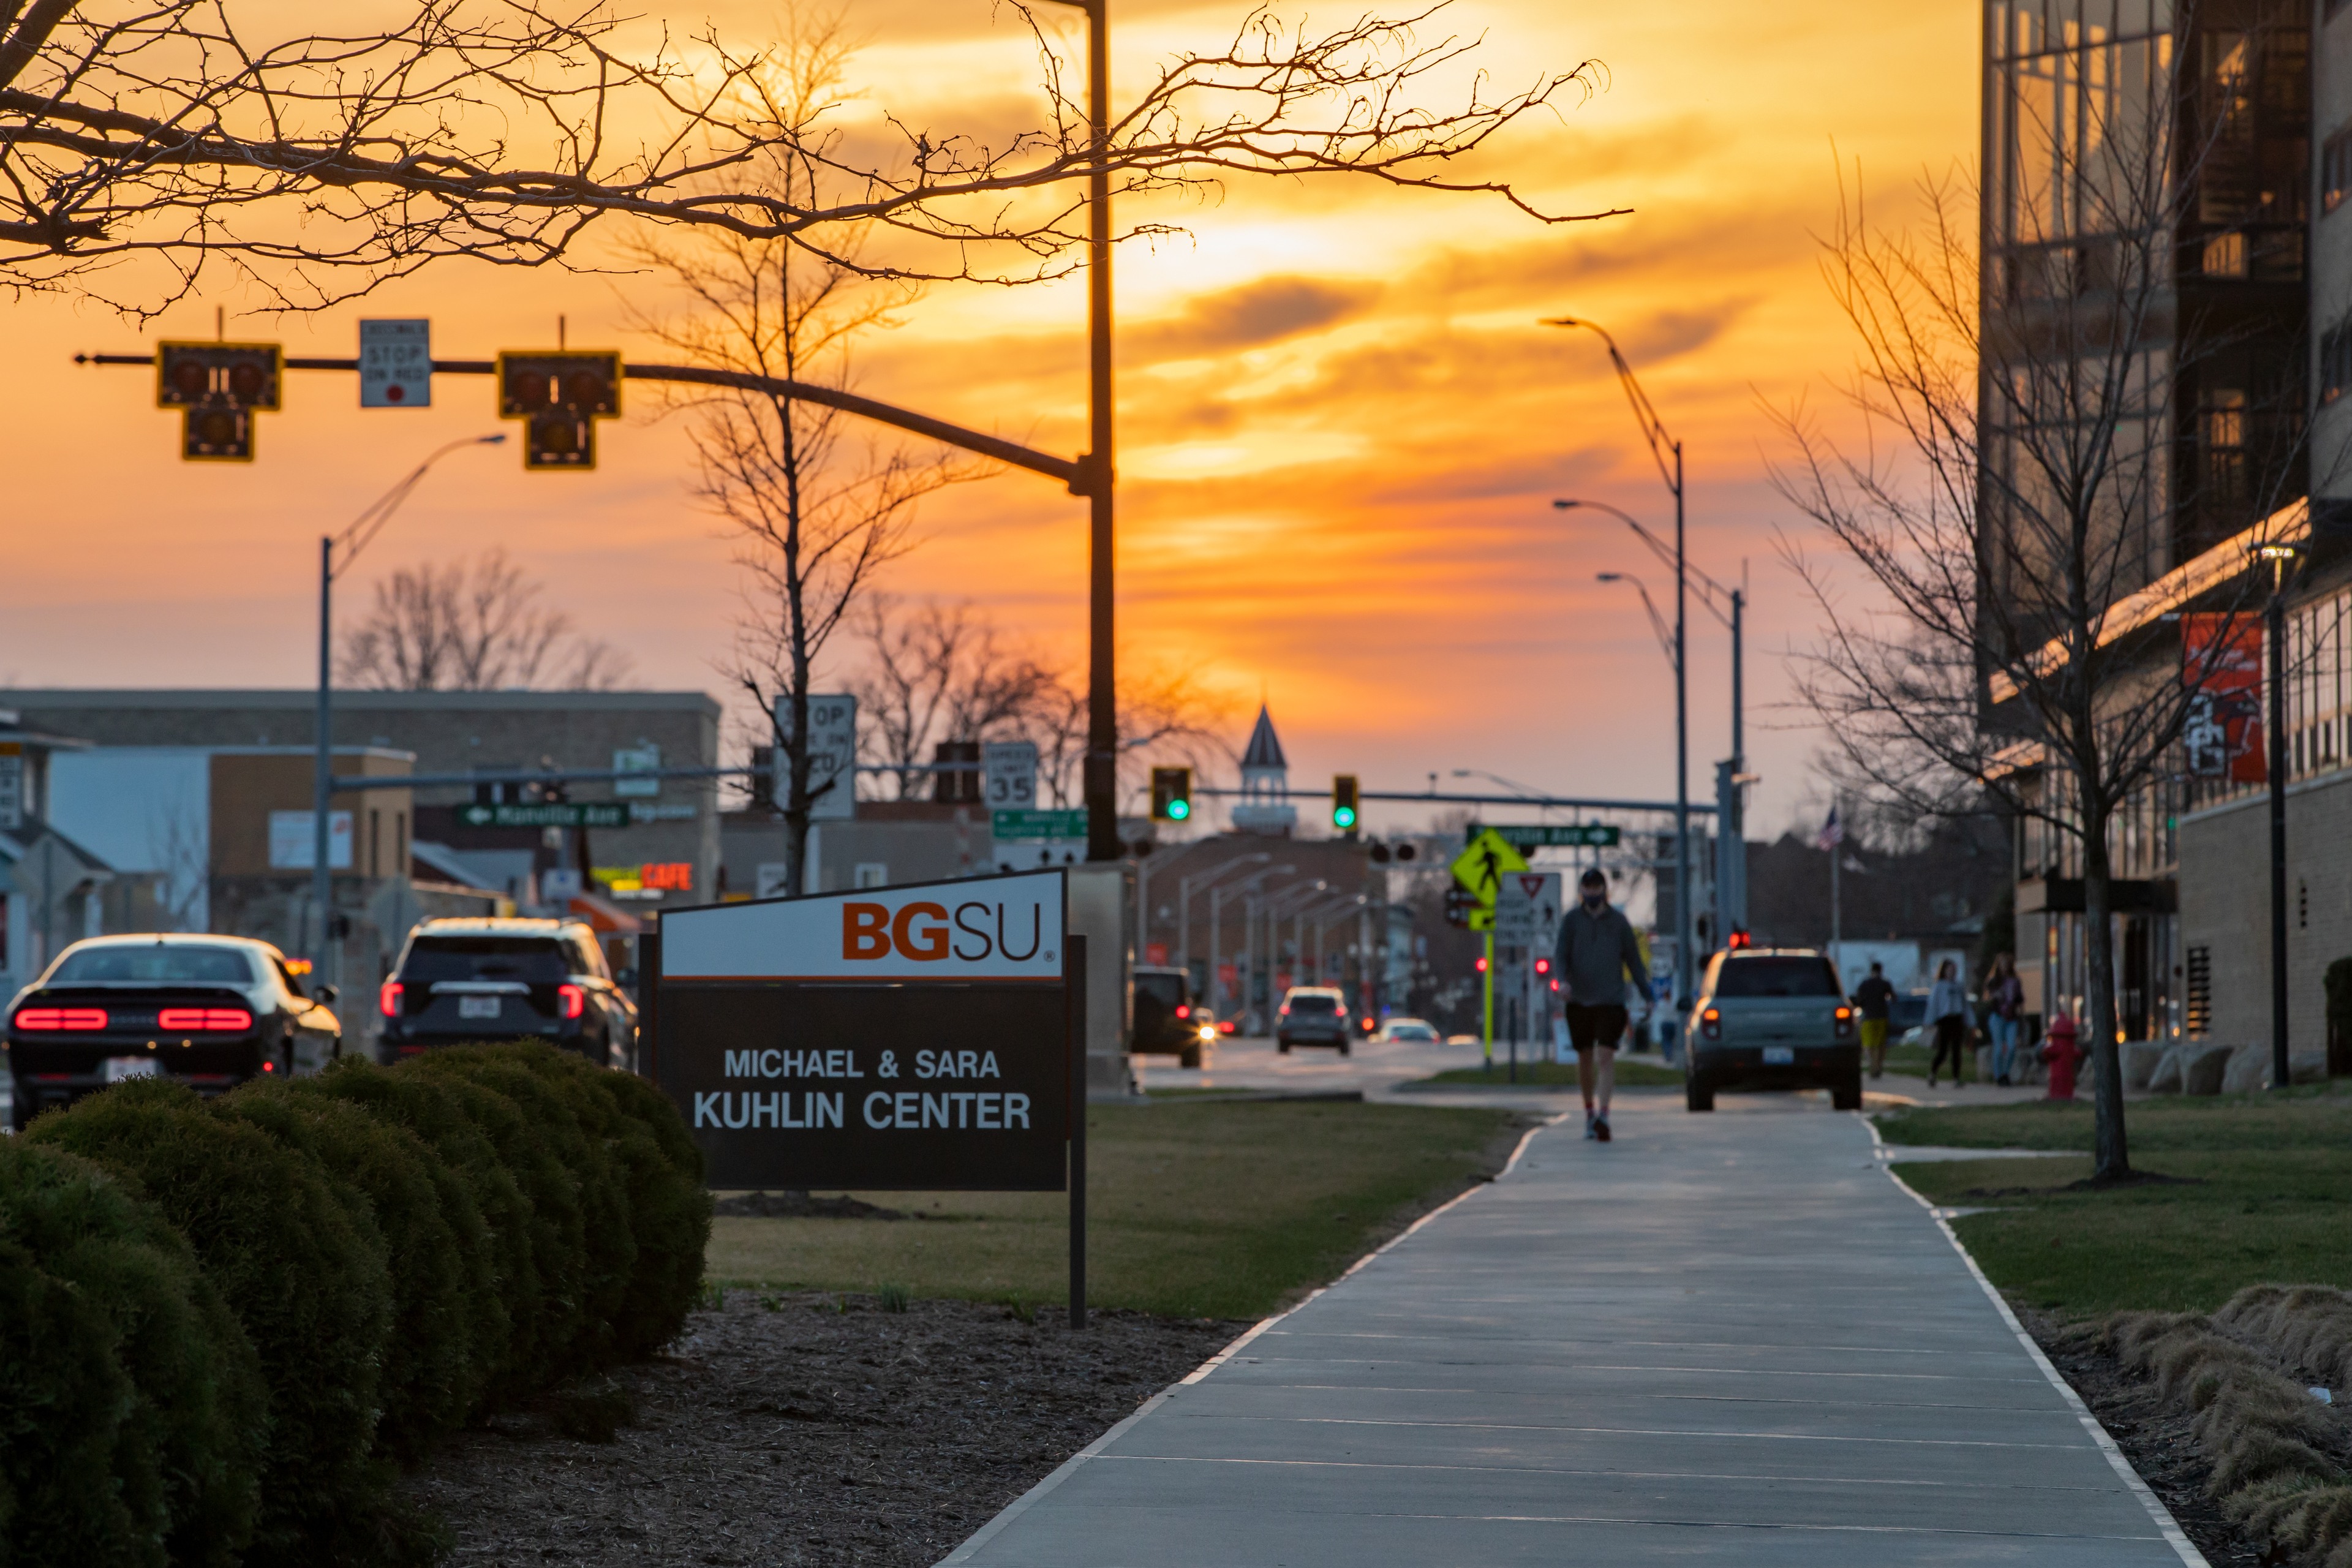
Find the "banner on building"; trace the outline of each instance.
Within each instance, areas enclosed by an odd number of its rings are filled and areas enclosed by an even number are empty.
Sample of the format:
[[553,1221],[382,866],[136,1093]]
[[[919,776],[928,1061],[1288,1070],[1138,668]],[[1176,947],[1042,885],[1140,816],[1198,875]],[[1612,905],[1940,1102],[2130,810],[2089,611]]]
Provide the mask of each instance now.
[[2182,737],[2188,773],[2194,777],[2257,784],[2268,780],[2262,710],[2263,637],[2261,621],[2242,615],[2194,614],[2182,616],[2183,677],[2191,692]]

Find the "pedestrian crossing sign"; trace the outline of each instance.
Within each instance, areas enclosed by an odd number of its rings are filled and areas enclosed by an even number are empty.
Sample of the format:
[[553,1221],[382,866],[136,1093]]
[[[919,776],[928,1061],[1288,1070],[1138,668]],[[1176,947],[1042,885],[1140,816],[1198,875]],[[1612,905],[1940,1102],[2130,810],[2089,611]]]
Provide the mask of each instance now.
[[1452,863],[1451,870],[1457,882],[1470,892],[1481,908],[1491,912],[1497,900],[1504,875],[1528,870],[1528,863],[1521,853],[1492,827],[1485,829]]

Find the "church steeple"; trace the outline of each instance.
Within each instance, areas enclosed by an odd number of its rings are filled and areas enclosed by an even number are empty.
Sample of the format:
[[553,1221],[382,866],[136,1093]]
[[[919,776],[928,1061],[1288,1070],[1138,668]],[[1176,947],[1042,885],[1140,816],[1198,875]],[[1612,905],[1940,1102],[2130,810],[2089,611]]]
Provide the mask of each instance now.
[[1296,826],[1296,810],[1287,800],[1287,763],[1266,707],[1264,703],[1240,762],[1242,797],[1231,809],[1230,816],[1235,829],[1286,837]]

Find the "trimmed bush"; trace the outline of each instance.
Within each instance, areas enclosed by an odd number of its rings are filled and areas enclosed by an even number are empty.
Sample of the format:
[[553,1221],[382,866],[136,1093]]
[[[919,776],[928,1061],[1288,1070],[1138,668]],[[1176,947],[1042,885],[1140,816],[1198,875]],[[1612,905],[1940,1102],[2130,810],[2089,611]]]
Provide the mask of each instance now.
[[365,1539],[381,1516],[390,1477],[373,1451],[382,1354],[390,1315],[383,1244],[372,1221],[359,1226],[316,1159],[278,1143],[256,1128],[211,1112],[184,1086],[157,1078],[121,1084],[62,1113],[40,1117],[22,1137],[31,1143],[69,1150],[136,1184],[184,1235],[257,1351],[268,1388],[271,1431],[264,1465],[268,1480],[247,1562],[303,1563],[372,1554]]
[[0,1534],[10,1563],[233,1563],[255,1523],[258,1465],[267,1436],[266,1397],[254,1349],[184,1241],[152,1205],[135,1200],[95,1164],[68,1153],[7,1139],[0,1149],[0,1440],[13,1506],[0,1505]]
[[643,1356],[676,1338],[698,1292],[709,1237],[712,1203],[702,1183],[703,1159],[673,1106],[651,1085],[631,1074],[602,1070],[567,1053],[530,1047],[506,1047],[513,1060],[558,1090],[590,1138],[602,1138],[621,1169],[635,1255],[626,1292],[612,1317],[614,1350],[623,1356]]
[[346,1058],[320,1077],[292,1080],[295,1090],[353,1106],[388,1126],[404,1130],[430,1151],[429,1173],[457,1241],[470,1318],[467,1336],[480,1373],[467,1416],[481,1414],[513,1375],[517,1323],[524,1323],[523,1342],[527,1344],[540,1311],[541,1286],[531,1250],[532,1215],[529,1201],[488,1140],[464,1110],[459,1088],[411,1072],[395,1073],[357,1058]]
[[565,1314],[568,1333],[551,1337],[546,1348],[553,1359],[541,1363],[550,1382],[609,1364],[614,1354],[614,1318],[626,1298],[636,1247],[630,1231],[626,1193],[615,1161],[600,1141],[592,1141],[561,1094],[522,1060],[533,1053],[556,1054],[549,1046],[530,1044],[446,1049],[427,1054],[404,1068],[436,1078],[460,1079],[489,1090],[509,1102],[543,1157],[530,1178],[516,1171],[537,1208],[570,1202],[571,1216],[565,1237],[577,1247]]
[[255,1126],[279,1142],[312,1156],[334,1178],[356,1225],[372,1218],[385,1248],[392,1319],[382,1358],[378,1444],[404,1466],[420,1462],[434,1438],[459,1425],[474,1406],[485,1371],[475,1352],[471,1331],[477,1314],[466,1299],[467,1279],[458,1235],[445,1211],[431,1170],[441,1163],[412,1133],[346,1102],[296,1091],[290,1082],[264,1082],[217,1101],[215,1113]]

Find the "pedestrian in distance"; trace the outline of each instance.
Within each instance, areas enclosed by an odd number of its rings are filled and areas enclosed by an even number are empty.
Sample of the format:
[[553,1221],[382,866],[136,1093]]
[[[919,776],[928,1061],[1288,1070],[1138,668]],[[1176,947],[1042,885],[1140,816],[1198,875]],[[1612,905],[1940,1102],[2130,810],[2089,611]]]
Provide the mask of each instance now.
[[2023,999],[2022,983],[2017,974],[2012,955],[2003,952],[1996,956],[1983,991],[1987,1029],[1991,1047],[1991,1072],[1995,1083],[2005,1087],[2011,1083],[2019,1038]]
[[1872,962],[1868,976],[1854,989],[1853,1000],[1860,1014],[1860,1042],[1867,1061],[1867,1070],[1872,1079],[1883,1078],[1892,1003],[1896,994],[1894,986],[1884,975],[1883,963]]
[[1608,902],[1606,877],[1598,868],[1587,869],[1580,882],[1580,900],[1559,921],[1554,965],[1563,985],[1565,1019],[1578,1059],[1579,1080],[1587,1117],[1587,1138],[1605,1142],[1612,1139],[1609,1117],[1613,1089],[1613,1057],[1629,1024],[1629,1000],[1646,997],[1647,971],[1638,938],[1627,916]]
[[1934,1051],[1927,1078],[1928,1088],[1937,1087],[1938,1070],[1948,1052],[1954,1087],[1961,1086],[1963,1054],[1967,1047],[1967,995],[1951,959],[1941,962],[1928,997],[1927,1012],[1934,1031]]

